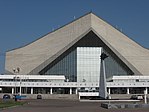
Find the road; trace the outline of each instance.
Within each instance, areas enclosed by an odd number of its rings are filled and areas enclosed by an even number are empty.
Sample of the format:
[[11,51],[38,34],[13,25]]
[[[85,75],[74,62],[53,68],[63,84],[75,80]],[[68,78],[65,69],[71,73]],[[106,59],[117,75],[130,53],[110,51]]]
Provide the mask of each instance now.
[[0,111],[3,112],[149,112],[149,108],[140,109],[134,108],[136,109],[105,109],[101,107],[100,108],[100,103],[98,102],[81,102],[77,101],[63,100],[31,100],[27,102],[29,103],[22,106],[14,107],[13,107],[6,109]]

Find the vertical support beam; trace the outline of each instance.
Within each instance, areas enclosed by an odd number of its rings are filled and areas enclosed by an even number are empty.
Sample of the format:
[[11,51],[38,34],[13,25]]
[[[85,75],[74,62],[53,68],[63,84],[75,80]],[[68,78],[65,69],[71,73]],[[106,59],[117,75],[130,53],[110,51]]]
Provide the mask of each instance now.
[[147,90],[148,92],[147,88],[147,86],[144,91],[144,103],[147,104]]
[[146,90],[146,94],[148,94],[148,89],[147,86],[145,92]]
[[81,98],[79,94],[79,96],[79,101]]
[[108,91],[109,96],[111,94],[111,90],[109,86]]
[[0,86],[0,92],[2,92],[2,88]]
[[21,97],[22,92],[21,81],[20,84],[20,93],[19,93]]
[[14,94],[14,88],[12,86],[12,94]]
[[75,94],[78,94],[78,89],[76,88]]
[[70,94],[72,94],[72,88],[70,88]]
[[51,86],[50,90],[50,94],[54,94],[53,93],[52,91],[53,91]]
[[129,87],[127,87],[127,94],[130,94]]
[[33,94],[33,87],[31,87],[31,94]]

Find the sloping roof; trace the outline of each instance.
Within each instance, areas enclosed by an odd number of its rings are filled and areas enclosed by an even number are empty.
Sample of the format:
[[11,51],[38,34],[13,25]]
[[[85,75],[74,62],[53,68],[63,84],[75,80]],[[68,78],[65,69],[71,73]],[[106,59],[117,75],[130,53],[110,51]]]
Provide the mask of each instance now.
[[127,64],[128,67],[137,75],[143,74],[144,75],[149,75],[149,68],[148,70],[149,62],[149,50],[146,49],[141,46],[113,27],[109,24],[98,17],[92,13],[88,13],[80,18],[62,27],[55,31],[50,33],[35,41],[23,47],[6,52],[6,60],[5,67],[6,71],[12,72],[12,68],[16,67],[20,67],[21,69],[21,74],[36,74],[40,71],[51,62],[59,56],[73,45],[85,35],[89,32],[92,31],[114,52],[123,62]]

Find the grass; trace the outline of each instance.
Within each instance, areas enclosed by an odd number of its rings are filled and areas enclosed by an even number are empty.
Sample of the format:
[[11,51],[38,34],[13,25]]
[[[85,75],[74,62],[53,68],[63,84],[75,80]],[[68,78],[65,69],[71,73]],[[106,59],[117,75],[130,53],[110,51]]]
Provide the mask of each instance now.
[[18,101],[10,100],[0,100],[0,108],[5,108],[15,106],[22,105],[26,103],[27,102],[22,101]]

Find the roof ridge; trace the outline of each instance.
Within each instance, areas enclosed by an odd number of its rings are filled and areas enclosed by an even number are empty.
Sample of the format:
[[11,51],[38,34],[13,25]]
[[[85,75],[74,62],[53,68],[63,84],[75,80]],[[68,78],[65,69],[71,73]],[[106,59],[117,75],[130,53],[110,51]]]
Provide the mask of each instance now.
[[[62,28],[63,28],[68,25],[86,16],[90,14],[92,14],[96,15],[91,11],[87,13],[69,22],[56,29],[52,31],[50,31],[44,35],[43,35],[36,39],[26,44],[19,47],[8,50],[5,52],[10,52],[10,51],[19,49],[31,44],[37,41],[50,34],[57,31]],[[98,17],[98,16],[97,15],[97,17]]]

